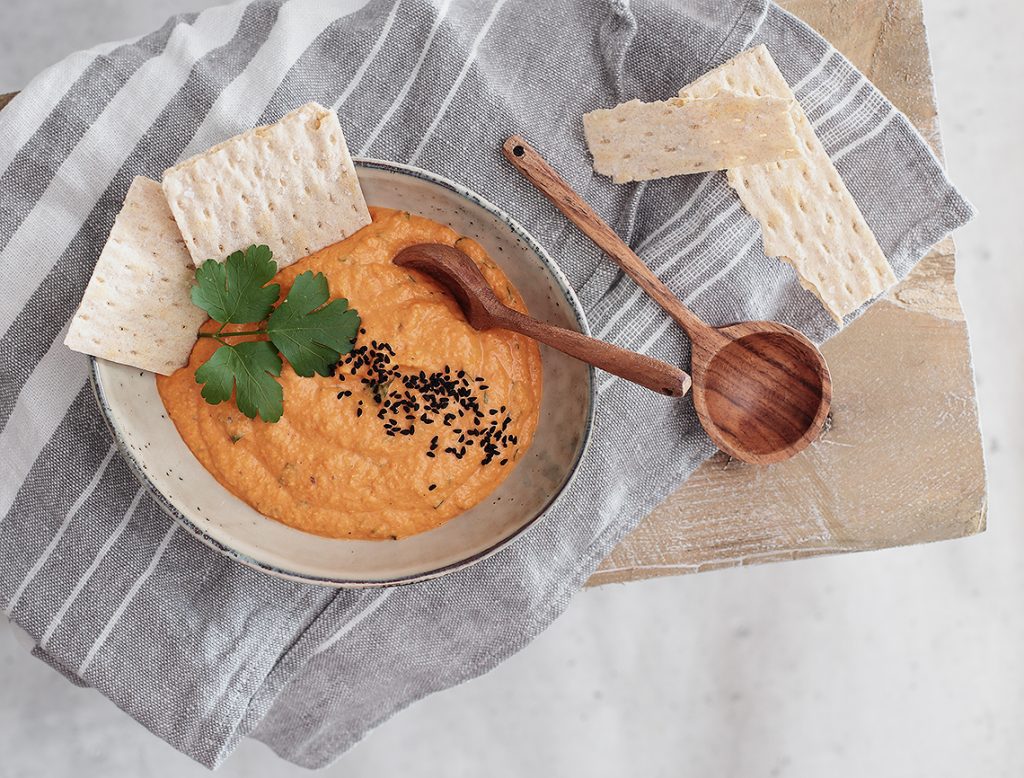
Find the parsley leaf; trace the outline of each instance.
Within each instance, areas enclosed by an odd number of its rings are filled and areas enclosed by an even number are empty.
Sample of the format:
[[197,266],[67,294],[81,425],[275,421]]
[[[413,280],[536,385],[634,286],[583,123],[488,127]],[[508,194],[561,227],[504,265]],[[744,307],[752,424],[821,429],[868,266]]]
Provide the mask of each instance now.
[[329,298],[328,282],[323,274],[307,271],[297,276],[286,298],[268,318],[266,330],[274,345],[289,362],[298,375],[307,377],[317,373],[325,377],[342,354],[350,351],[360,325],[360,318],[356,311],[348,308],[347,300],[339,299],[324,305]]
[[[224,327],[199,334],[199,338],[213,338],[223,345],[194,373],[196,382],[203,385],[202,396],[209,404],[218,404],[231,399],[233,392],[239,410],[251,419],[258,416],[266,422],[277,422],[283,414],[283,389],[275,377],[281,375],[282,361],[279,351],[287,358],[298,375],[307,377],[317,373],[327,377],[342,353],[350,352],[360,325],[359,313],[348,308],[347,299],[329,301],[328,281],[322,273],[305,272],[298,276],[285,300],[274,309],[280,293],[280,284],[267,284],[276,275],[277,265],[268,246],[254,246],[235,252],[222,263],[207,259],[196,271],[197,284],[191,291],[192,301],[222,325],[266,322],[265,326],[243,331],[226,332]],[[229,346],[225,338],[266,334],[271,340],[249,341]]]
[[216,321],[222,323],[249,323],[263,321],[269,314],[280,293],[279,284],[264,285],[277,273],[277,264],[272,258],[272,252],[267,245],[253,246],[243,251],[237,251],[229,255],[223,263],[208,258],[196,271],[197,286],[192,288],[191,297],[193,303],[204,310]]
[[266,341],[248,341],[233,345],[222,345],[211,358],[196,370],[195,381],[204,385],[201,394],[208,403],[217,404],[229,400],[234,387],[238,409],[250,419],[258,415],[266,422],[278,422],[283,412],[283,391],[281,386],[272,376],[280,375],[282,363],[273,345]]

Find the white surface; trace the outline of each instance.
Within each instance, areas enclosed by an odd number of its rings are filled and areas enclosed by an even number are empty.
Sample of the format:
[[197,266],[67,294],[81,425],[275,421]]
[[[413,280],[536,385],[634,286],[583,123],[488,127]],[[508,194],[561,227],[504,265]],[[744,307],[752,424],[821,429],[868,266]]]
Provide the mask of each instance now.
[[[727,571],[605,588],[580,594],[566,615],[523,652],[484,678],[420,702],[382,727],[324,774],[331,776],[707,775],[712,776],[1018,776],[1024,773],[1024,742],[1017,733],[1024,718],[1024,510],[1024,413],[1018,400],[1024,380],[1024,340],[1005,336],[1024,290],[1019,181],[1024,169],[1019,134],[1024,122],[1024,64],[1013,54],[1024,32],[1024,7],[1017,3],[926,0],[947,156],[952,175],[982,214],[959,234],[959,286],[972,328],[990,479],[989,532],[976,538],[921,547]],[[27,656],[4,625],[0,633],[0,776],[199,776],[207,773],[136,725],[95,692],[74,688],[43,664]],[[143,32],[161,21],[168,7],[153,0],[4,0],[0,28],[0,91],[17,87],[32,73],[76,47]],[[246,741],[218,774],[255,778],[305,774]]]

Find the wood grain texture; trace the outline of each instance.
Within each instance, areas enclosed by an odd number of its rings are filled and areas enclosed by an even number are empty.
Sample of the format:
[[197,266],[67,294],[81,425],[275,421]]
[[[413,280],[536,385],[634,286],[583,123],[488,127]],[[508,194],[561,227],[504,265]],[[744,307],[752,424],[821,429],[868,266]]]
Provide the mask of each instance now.
[[442,244],[416,244],[403,249],[393,259],[394,264],[421,272],[437,281],[455,297],[469,324],[477,330],[499,328],[516,332],[545,344],[561,352],[658,393],[674,397],[684,397],[691,385],[690,376],[676,366],[528,316],[502,303],[472,259],[457,248]]
[[[938,244],[910,275],[864,315],[823,347],[834,381],[832,426],[820,440],[793,460],[761,469],[718,455],[704,465],[611,553],[588,583],[592,585],[824,554],[866,550],[968,536],[984,530],[986,505],[985,472],[967,330],[954,288],[954,243],[948,239]],[[922,9],[919,0],[783,0],[782,5],[817,29],[859,68],[907,115],[940,156],[941,145]]]
[[802,334],[783,324],[766,321],[741,322],[722,327],[710,327],[677,297],[546,160],[523,138],[514,134],[502,146],[503,155],[614,262],[685,331],[691,342],[691,371],[693,379],[693,401],[700,423],[719,449],[744,462],[763,465],[784,461],[807,447],[820,434],[831,404],[831,380],[821,352]]

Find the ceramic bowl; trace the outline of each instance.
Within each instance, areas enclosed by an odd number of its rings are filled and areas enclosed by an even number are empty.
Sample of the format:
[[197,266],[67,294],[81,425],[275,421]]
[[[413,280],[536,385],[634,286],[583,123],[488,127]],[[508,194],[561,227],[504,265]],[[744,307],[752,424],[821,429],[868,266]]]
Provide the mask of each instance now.
[[[190,452],[165,412],[153,374],[102,360],[92,360],[92,380],[97,399],[122,453],[164,510],[203,542],[245,564],[274,575],[314,583],[343,587],[365,587],[406,583],[442,575],[478,561],[501,548],[539,519],[570,481],[590,436],[593,399],[593,371],[582,363],[542,346],[543,390],[541,411],[534,443],[502,485],[485,500],[436,529],[396,541],[338,540],[302,532],[263,516],[223,488]],[[582,332],[588,331],[583,311],[561,272],[542,248],[508,215],[462,186],[420,169],[377,160],[359,160],[356,167],[366,200],[371,205],[406,210],[451,226],[455,231],[479,241],[520,291],[532,316]]]

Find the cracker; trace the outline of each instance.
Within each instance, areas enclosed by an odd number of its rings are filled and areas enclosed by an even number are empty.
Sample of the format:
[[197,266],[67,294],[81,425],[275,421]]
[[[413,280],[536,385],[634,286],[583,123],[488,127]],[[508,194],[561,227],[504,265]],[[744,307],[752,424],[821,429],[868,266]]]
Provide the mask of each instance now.
[[742,94],[790,99],[795,128],[801,144],[801,157],[790,160],[731,169],[727,173],[728,182],[737,192],[745,208],[761,223],[765,254],[779,257],[793,266],[802,285],[815,294],[841,327],[843,318],[896,283],[896,277],[867,223],[816,135],[808,119],[765,46],[761,45],[742,53],[680,90],[681,99],[704,98],[726,89]]
[[585,137],[597,172],[609,176],[618,184],[716,170],[799,157],[800,151],[790,112],[791,100],[772,97],[757,97],[722,92],[706,98],[645,103],[635,100],[585,114],[583,120]]
[[206,313],[191,303],[190,292],[194,275],[194,267],[158,182],[136,176],[128,190],[125,201],[99,257],[64,342],[72,350],[157,373],[168,375],[187,363],[199,327],[207,318]]
[[324,247],[344,239],[371,221],[336,113],[312,101],[291,112],[273,124],[249,130],[163,172],[163,189],[196,266],[211,258],[223,261],[228,254],[254,244],[269,245],[280,269]]

